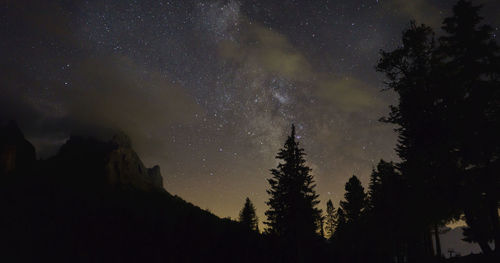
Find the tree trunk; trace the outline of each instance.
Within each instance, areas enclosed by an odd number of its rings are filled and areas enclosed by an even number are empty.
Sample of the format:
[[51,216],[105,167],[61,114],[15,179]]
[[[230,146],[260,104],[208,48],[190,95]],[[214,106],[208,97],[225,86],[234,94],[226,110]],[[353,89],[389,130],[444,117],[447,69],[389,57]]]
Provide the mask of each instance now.
[[[472,241],[475,242],[480,246],[482,252],[486,255],[490,255],[492,251],[492,250],[488,243],[488,239],[485,238],[481,236],[476,236],[475,240]],[[470,211],[472,210],[466,209],[464,212],[466,219],[467,224],[471,231],[476,232],[478,227],[478,222],[474,219],[473,212]]]
[[320,234],[322,238],[325,238],[324,227],[324,219],[322,216],[320,219]]
[[[498,213],[498,201],[498,180],[498,176],[497,172],[499,167],[498,162],[493,163],[486,159],[486,174],[488,182],[488,189],[486,190],[487,194],[486,207],[487,211],[486,215],[490,218],[491,225],[493,233],[494,251],[492,251],[487,241],[485,245],[490,252],[494,252],[496,255],[500,257],[500,251],[498,247],[500,243],[500,219]],[[487,156],[491,156],[490,152]],[[484,254],[486,252],[483,250]]]
[[493,226],[494,237],[495,253],[500,255],[500,249],[499,251],[498,247],[500,244],[500,220],[498,212],[497,200],[490,198],[489,203],[489,211],[491,219]]
[[435,240],[436,254],[438,258],[441,258],[442,256],[441,246],[440,241],[439,232],[439,228],[437,224],[434,224],[434,236]]
[[426,232],[426,246],[428,251],[427,252],[427,256],[432,257],[434,254],[434,247],[432,242],[432,238],[431,229],[428,229]]
[[484,255],[491,255],[491,254],[493,251],[486,240],[480,240],[482,241],[478,241],[478,243]]

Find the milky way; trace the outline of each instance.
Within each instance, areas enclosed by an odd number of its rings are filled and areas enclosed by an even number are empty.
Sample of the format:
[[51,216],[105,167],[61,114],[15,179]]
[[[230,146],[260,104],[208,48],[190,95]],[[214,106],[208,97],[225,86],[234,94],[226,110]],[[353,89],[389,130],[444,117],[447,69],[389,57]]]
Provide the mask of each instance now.
[[[236,217],[247,195],[255,204],[260,218],[264,220],[267,180],[270,176],[269,170],[276,165],[275,155],[284,141],[292,123],[297,125],[297,138],[306,151],[308,164],[313,170],[323,207],[329,198],[336,202],[342,197],[344,182],[354,173],[366,184],[371,170],[379,159],[398,160],[393,150],[397,140],[391,126],[377,121],[397,99],[392,92],[381,92],[384,80],[374,69],[380,49],[390,50],[399,44],[400,34],[411,19],[433,26],[438,34],[440,21],[449,14],[454,1],[404,0],[370,1],[109,1],[1,1],[1,76],[0,120],[16,119],[28,137],[36,146],[41,159],[50,156],[72,134],[84,134],[106,138],[115,130],[123,130],[131,136],[134,146],[147,165],[160,164],[166,189],[203,208],[209,209],[217,215]],[[482,1],[487,7],[483,13],[490,24],[498,25],[499,4],[494,1]]]

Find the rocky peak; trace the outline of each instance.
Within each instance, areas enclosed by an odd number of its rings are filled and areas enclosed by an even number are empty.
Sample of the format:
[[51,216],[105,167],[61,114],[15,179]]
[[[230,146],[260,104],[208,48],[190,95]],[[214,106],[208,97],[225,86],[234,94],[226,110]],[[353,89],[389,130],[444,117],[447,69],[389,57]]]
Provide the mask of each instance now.
[[132,187],[144,190],[154,190],[163,189],[162,177],[161,175],[159,166],[157,165],[152,168],[146,168],[137,154],[132,148],[130,138],[124,133],[120,132],[114,136],[109,143],[116,147],[106,155],[105,168],[105,174],[109,183],[114,187]]
[[26,140],[22,132],[14,121],[10,121],[6,126],[0,128],[0,176],[9,175],[23,170],[32,168],[36,160],[36,155],[35,150],[32,144]]
[[123,132],[119,132],[113,136],[110,142],[112,144],[118,147],[127,148],[127,149],[131,149],[132,147],[131,139]]
[[158,165],[153,166],[155,167],[149,168],[148,169],[148,173],[152,181],[154,187],[157,188],[163,188],[163,181],[162,176],[160,170],[160,166]]
[[[51,165],[59,170],[63,174],[73,174],[72,181],[81,183],[102,182],[116,188],[128,188],[146,190],[163,190],[162,178],[159,165],[147,169],[137,154],[132,148],[131,140],[125,133],[121,132],[113,136],[111,140],[106,142],[91,138],[72,136],[61,148],[56,156],[51,159]],[[0,129],[0,177],[24,171],[32,168],[36,161],[35,150],[32,144],[27,141],[15,122],[11,122],[6,126]]]
[[162,190],[163,188],[159,165],[149,169],[145,167],[142,161],[132,147],[130,138],[125,133],[121,132],[112,137],[112,139],[106,142],[95,139],[76,136],[72,136],[61,148],[55,159],[56,166],[65,166],[65,169],[77,170],[69,172],[75,176],[81,176],[73,180],[82,180],[82,182],[89,182],[93,180],[99,182],[117,189],[139,189],[148,191],[153,190]]

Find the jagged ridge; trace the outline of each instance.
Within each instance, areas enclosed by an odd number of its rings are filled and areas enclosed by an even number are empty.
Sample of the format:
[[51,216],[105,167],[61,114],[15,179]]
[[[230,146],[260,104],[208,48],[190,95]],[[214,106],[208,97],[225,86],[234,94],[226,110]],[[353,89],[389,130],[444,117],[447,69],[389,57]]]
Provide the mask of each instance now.
[[[19,129],[11,126],[12,133],[1,132],[10,135],[1,137],[0,145],[12,145],[1,149],[2,156],[12,156],[1,160],[0,165],[3,170],[9,165],[9,176],[4,176],[5,180],[0,181],[0,206],[4,212],[0,219],[2,239],[9,241],[0,248],[2,259],[9,262],[198,262],[265,262],[269,250],[258,233],[250,232],[234,221],[220,218],[169,193],[163,189],[159,165],[147,169],[133,149],[129,137],[120,133],[107,142],[89,138],[73,136],[64,144],[56,155],[46,160],[36,160],[33,146],[26,141]],[[10,165],[12,157],[17,160],[15,166]],[[11,151],[12,147],[21,150]],[[18,139],[12,140],[12,134]]]

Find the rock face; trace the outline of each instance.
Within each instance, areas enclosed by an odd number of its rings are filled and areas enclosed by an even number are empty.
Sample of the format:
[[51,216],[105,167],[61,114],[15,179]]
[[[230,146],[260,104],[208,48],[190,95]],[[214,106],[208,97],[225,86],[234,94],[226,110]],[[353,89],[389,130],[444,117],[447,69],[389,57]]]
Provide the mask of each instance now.
[[[163,184],[160,167],[146,168],[137,154],[132,148],[131,139],[125,133],[117,133],[108,143],[90,138],[71,137],[60,149],[57,155],[51,158],[47,167],[40,171],[49,174],[57,174],[62,175],[59,179],[84,187],[99,184],[107,185],[117,189],[136,189],[148,191],[155,190],[163,190]],[[21,131],[13,121],[6,126],[0,129],[0,177],[21,173],[31,170],[37,164],[34,146],[25,139]]]
[[145,167],[143,163],[135,151],[133,150],[130,138],[122,132],[112,137],[110,141],[106,142],[95,139],[76,136],[72,136],[60,149],[57,155],[50,159],[48,167],[51,167],[48,172],[60,176],[57,180],[76,185],[81,188],[100,186],[109,187],[116,189],[136,189],[148,191],[155,190],[163,190],[162,177],[160,173],[160,168],[156,166],[150,169]]
[[155,188],[159,187],[163,188],[163,179],[161,174],[159,165],[155,165],[154,167],[150,168],[148,168],[148,173],[151,178],[153,185]]
[[36,160],[35,149],[32,144],[27,141],[15,122],[11,121],[4,127],[0,129],[0,177],[4,176],[8,176],[21,171],[32,168]]
[[114,148],[106,155],[105,166],[105,175],[110,185],[117,187],[132,187],[145,190],[163,189],[163,184],[159,166],[157,165],[152,168],[146,168],[136,153],[132,148],[130,139],[123,133],[119,133],[113,137],[110,143]]

